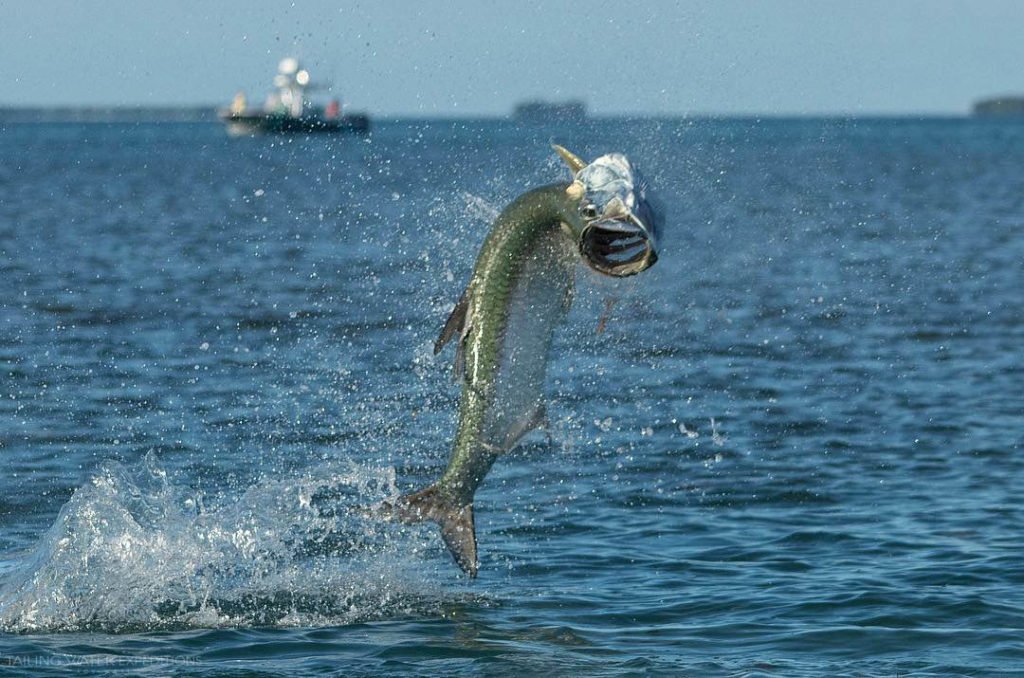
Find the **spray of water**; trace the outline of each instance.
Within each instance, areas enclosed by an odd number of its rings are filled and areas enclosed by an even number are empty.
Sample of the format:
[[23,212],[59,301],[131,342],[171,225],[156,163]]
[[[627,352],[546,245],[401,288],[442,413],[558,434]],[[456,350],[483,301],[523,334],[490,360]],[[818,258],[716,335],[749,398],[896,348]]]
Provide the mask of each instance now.
[[213,499],[169,477],[152,456],[137,468],[108,464],[70,498],[53,525],[28,556],[16,564],[0,584],[0,630],[8,632],[87,630],[123,631],[197,627],[276,625],[317,626],[443,612],[444,606],[460,598],[459,590],[438,584],[438,557],[443,555],[429,530],[412,529],[370,518],[364,508],[396,495],[393,469],[369,468],[351,464],[344,468],[321,467],[290,478],[261,481],[230,498]]

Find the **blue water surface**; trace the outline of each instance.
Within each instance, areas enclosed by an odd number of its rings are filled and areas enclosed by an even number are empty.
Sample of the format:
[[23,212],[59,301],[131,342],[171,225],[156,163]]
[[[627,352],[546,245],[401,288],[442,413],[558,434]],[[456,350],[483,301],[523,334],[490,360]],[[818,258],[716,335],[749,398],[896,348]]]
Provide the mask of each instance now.
[[[1024,123],[965,120],[806,120],[600,120],[564,127],[485,121],[383,121],[369,137],[227,137],[216,124],[9,124],[0,129],[0,571],[0,673],[7,675],[341,675],[1024,676],[1024,460],[1019,456],[1024,420]],[[464,284],[493,215],[524,189],[567,177],[549,142],[555,140],[585,157],[621,150],[643,167],[667,214],[660,263],[644,275],[615,284],[579,270],[577,303],[556,340],[549,369],[550,440],[538,433],[496,465],[476,498],[481,576],[468,581],[453,564],[434,528],[379,523],[360,509],[430,483],[446,464],[458,401],[449,352],[435,358],[431,345]],[[597,323],[609,297],[617,298],[602,334]]]

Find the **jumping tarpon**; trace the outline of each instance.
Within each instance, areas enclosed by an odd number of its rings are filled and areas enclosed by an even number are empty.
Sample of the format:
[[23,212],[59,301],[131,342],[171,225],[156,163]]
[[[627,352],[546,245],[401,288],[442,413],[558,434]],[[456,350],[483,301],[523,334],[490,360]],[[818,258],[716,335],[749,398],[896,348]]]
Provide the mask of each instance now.
[[560,146],[553,146],[572,171],[572,181],[540,187],[518,197],[497,218],[480,251],[470,281],[440,333],[434,348],[436,355],[450,340],[455,342],[455,372],[462,383],[458,426],[448,467],[438,482],[421,491],[398,498],[389,513],[406,522],[435,521],[457,564],[473,578],[478,568],[473,506],[474,494],[498,456],[512,449],[524,435],[546,423],[543,389],[552,333],[571,306],[577,257],[600,274],[622,278],[644,271],[656,262],[656,214],[646,193],[646,185],[627,157],[618,153],[606,154],[589,164]]

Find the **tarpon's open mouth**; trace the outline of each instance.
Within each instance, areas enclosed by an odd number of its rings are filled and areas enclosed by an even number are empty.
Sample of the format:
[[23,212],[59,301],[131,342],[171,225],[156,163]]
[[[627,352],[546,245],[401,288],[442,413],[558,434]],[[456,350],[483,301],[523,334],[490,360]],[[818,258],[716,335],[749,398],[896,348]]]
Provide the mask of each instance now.
[[639,219],[631,215],[624,219],[604,219],[591,222],[585,226],[580,236],[579,247],[581,255],[589,266],[602,274],[618,277],[625,277],[644,271],[657,261],[657,255],[652,238],[648,230]]

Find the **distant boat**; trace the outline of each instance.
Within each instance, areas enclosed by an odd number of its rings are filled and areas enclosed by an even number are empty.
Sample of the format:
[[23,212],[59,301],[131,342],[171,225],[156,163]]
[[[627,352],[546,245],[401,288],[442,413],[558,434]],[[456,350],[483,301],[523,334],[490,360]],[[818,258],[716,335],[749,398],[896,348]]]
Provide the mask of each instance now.
[[1004,96],[986,99],[976,102],[973,107],[973,113],[977,116],[1024,116],[1024,96]]
[[518,121],[532,123],[561,122],[579,122],[586,119],[586,106],[583,101],[575,100],[561,102],[533,101],[519,103],[515,108],[513,118]]
[[333,99],[321,110],[317,109],[306,96],[306,92],[313,89],[308,71],[300,67],[298,60],[288,56],[279,63],[279,71],[273,80],[277,91],[269,95],[263,109],[249,109],[243,92],[236,94],[230,108],[219,110],[219,117],[226,125],[228,133],[234,136],[286,133],[334,133],[343,132],[363,134],[368,133],[370,125],[368,116],[360,113],[343,114],[339,100]]

